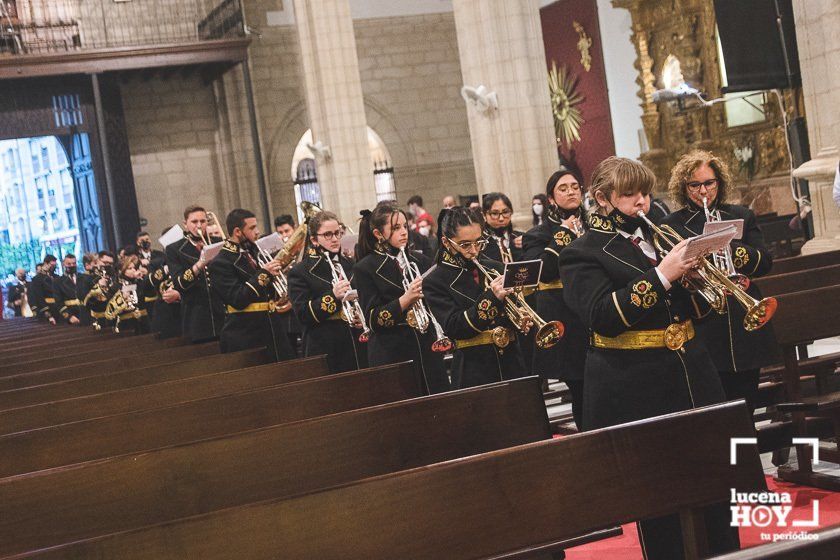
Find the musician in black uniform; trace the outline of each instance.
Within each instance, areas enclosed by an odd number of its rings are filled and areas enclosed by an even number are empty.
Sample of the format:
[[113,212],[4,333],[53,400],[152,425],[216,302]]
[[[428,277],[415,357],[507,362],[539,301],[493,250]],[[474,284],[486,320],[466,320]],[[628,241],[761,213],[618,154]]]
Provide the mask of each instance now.
[[[288,275],[289,296],[295,313],[303,328],[303,344],[305,357],[326,354],[331,372],[335,373],[363,368],[367,365],[366,349],[358,340],[361,332],[358,327],[351,328],[342,310],[342,301],[347,294],[352,300],[351,283],[353,263],[341,254],[341,239],[344,230],[335,214],[324,211],[313,216],[309,221],[310,247],[301,261],[292,268]],[[346,278],[333,282],[333,267],[343,267]]]
[[[165,256],[174,287],[181,295],[182,332],[184,337],[194,343],[208,341],[218,338],[224,321],[224,306],[211,289],[212,279],[208,275],[205,269],[207,263],[201,259],[201,252],[204,246],[202,238],[207,228],[207,214],[203,208],[196,206],[185,208],[184,215],[185,238],[172,243],[166,247]],[[222,239],[211,238],[212,243]]]
[[589,341],[588,332],[574,313],[570,311],[563,298],[563,284],[560,278],[559,258],[562,251],[585,231],[582,203],[583,178],[577,170],[564,167],[550,176],[546,186],[547,207],[542,224],[525,233],[523,241],[523,260],[541,259],[543,263],[541,274],[539,290],[535,295],[535,310],[545,321],[560,320],[565,326],[565,336],[553,347],[542,349],[535,347],[533,357],[533,372],[545,379],[558,379],[564,382],[570,390],[574,420],[580,430],[583,418],[582,414],[585,358]]
[[28,305],[29,295],[29,287],[26,278],[26,271],[22,268],[18,268],[15,273],[18,283],[9,287],[8,294],[9,302],[14,312],[15,317],[23,317],[25,312],[24,305]]
[[[159,333],[159,338],[164,339],[182,336],[181,307],[181,293],[174,289],[168,266],[167,267],[165,255],[161,258],[157,258],[150,261],[149,273],[147,279],[147,289],[159,295],[152,304],[153,309],[150,320],[151,331]],[[166,234],[167,229],[162,234]]]
[[66,254],[62,261],[63,274],[55,282],[55,296],[61,317],[72,325],[90,325],[90,318],[89,313],[78,296],[82,290],[82,275],[77,274],[77,260],[73,254]]
[[152,241],[150,235],[145,231],[140,231],[136,237],[136,254],[140,259],[140,263],[147,272],[143,288],[145,302],[145,308],[148,312],[150,324],[154,324],[154,313],[158,306],[154,304],[159,299],[160,295],[158,291],[152,284],[152,274],[154,270],[160,268],[163,264],[165,257],[162,251],[152,248]]
[[482,253],[488,259],[504,263],[521,260],[523,239],[522,238],[523,232],[514,230],[511,221],[513,211],[511,202],[507,195],[497,192],[492,192],[484,195],[482,199],[482,212],[484,219],[484,232],[488,241]]
[[[652,172],[638,161],[610,156],[596,167],[590,190],[599,212],[590,216],[590,230],[561,251],[559,262],[565,302],[590,332],[590,348],[586,359],[583,414],[583,429],[590,430],[721,402],[725,396],[712,361],[703,343],[696,338],[692,317],[697,311],[688,292],[680,285],[680,279],[698,264],[685,255],[686,242],[679,243],[664,258],[656,252],[650,230],[637,213],[649,211],[650,193],[657,181]],[[684,557],[678,516],[669,516],[639,523],[639,532],[647,558],[672,560]],[[706,517],[711,552],[718,554],[738,547],[737,531],[728,526],[728,506],[711,506]]]
[[243,209],[233,209],[226,218],[227,238],[220,253],[208,266],[212,279],[214,292],[226,305],[227,312],[220,337],[221,352],[225,353],[252,348],[266,347],[275,361],[289,360],[295,356],[277,311],[276,295],[272,282],[281,270],[280,263],[273,259],[261,267],[257,266],[255,241],[260,237],[256,217],[251,211]]
[[358,261],[354,268],[353,286],[358,290],[361,305],[372,334],[367,345],[369,365],[376,366],[412,360],[423,375],[428,393],[439,393],[451,389],[443,358],[445,350],[432,351],[437,339],[434,326],[430,324],[424,334],[410,325],[417,324],[413,306],[422,305],[422,277],[417,277],[405,290],[403,264],[400,248],[404,250],[404,256],[422,272],[428,269],[431,263],[421,252],[407,250],[408,238],[407,217],[401,209],[392,203],[384,202],[377,205],[373,211],[363,211],[359,231]]
[[[289,339],[291,345],[297,355],[301,354],[300,350],[302,333],[302,327],[294,312],[290,309],[289,311],[280,314],[280,319]],[[274,222],[275,230],[285,244],[290,238],[296,230],[295,222],[291,214],[284,214],[275,218]]]
[[54,290],[54,283],[58,276],[54,273],[57,263],[57,258],[49,253],[45,257],[40,270],[33,279],[31,284],[32,292],[32,299],[37,307],[37,311],[33,310],[39,318],[48,320],[52,324],[56,324],[55,317],[59,316],[59,308],[56,304],[56,300]]
[[487,242],[482,230],[482,220],[478,213],[462,207],[441,211],[439,222],[439,241],[438,266],[423,281],[423,291],[426,301],[446,334],[455,344],[451,373],[453,388],[464,388],[524,376],[526,370],[513,326],[506,314],[504,300],[513,291],[503,287],[503,276],[489,281],[475,265],[475,258],[486,268],[501,272],[502,264],[479,255]]
[[112,324],[112,321],[106,318],[105,313],[108,302],[118,288],[117,271],[115,267],[115,258],[112,252],[103,250],[98,253],[94,264],[92,268],[93,274],[91,274],[85,287],[87,291],[81,302],[88,309],[93,326],[98,330],[102,329]]
[[[744,219],[744,231],[742,239],[732,241],[730,249],[732,271],[746,279],[747,293],[755,299],[761,300],[760,289],[748,279],[766,275],[772,267],[772,257],[766,247],[754,213],[746,207],[725,203],[732,179],[727,166],[721,159],[707,151],[696,150],[684,155],[673,168],[669,184],[670,195],[684,207],[665,218],[664,222],[674,228],[684,238],[703,233],[708,214],[714,221]],[[728,400],[745,399],[751,411],[755,408],[761,367],[778,362],[771,325],[749,332],[743,326],[745,310],[732,295],[728,295],[724,314],[710,312],[703,323],[698,326],[698,336],[704,340],[718,371]],[[706,210],[703,203],[706,198]]]
[[[115,324],[115,330],[122,333],[145,334],[150,331],[148,312],[145,297],[145,280],[146,270],[141,264],[139,256],[135,254],[127,254],[120,261],[118,281],[110,302],[111,309],[119,310]],[[115,305],[120,297],[124,303]]]

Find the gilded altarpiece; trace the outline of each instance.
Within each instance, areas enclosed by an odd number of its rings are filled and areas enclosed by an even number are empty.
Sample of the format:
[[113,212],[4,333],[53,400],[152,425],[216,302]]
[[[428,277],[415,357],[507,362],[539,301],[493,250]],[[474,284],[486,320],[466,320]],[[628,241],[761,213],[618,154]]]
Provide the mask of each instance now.
[[[791,195],[789,165],[781,114],[776,96],[769,92],[761,105],[767,117],[761,122],[733,127],[728,127],[725,102],[706,108],[696,99],[686,99],[681,108],[675,101],[655,103],[653,99],[654,92],[663,88],[662,69],[670,54],[678,59],[686,83],[700,90],[706,100],[720,97],[721,80],[716,39],[716,25],[712,0],[611,0],[615,7],[629,10],[632,18],[632,38],[637,54],[636,62],[638,93],[643,111],[643,123],[648,149],[639,157],[654,170],[660,181],[660,193],[664,192],[671,168],[681,155],[693,148],[708,149],[726,160],[736,178],[736,188],[732,190],[734,201],[749,206],[758,214],[773,212],[784,214],[795,212],[796,207]],[[790,119],[793,113],[794,94],[786,90],[782,95]],[[736,156],[736,150],[751,147],[752,161],[742,163]]]

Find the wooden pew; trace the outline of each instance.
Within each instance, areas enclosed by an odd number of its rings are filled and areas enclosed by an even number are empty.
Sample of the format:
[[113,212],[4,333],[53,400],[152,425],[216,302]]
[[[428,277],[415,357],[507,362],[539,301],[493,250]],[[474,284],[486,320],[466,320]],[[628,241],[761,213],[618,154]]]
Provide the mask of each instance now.
[[216,354],[189,359],[189,353],[182,356],[180,360],[159,365],[120,370],[104,371],[97,375],[8,391],[0,392],[0,411],[80,397],[122,390],[134,387],[183,379],[214,373],[265,364],[272,360],[264,349],[253,349],[229,354]]
[[226,396],[192,401],[168,407],[99,418],[0,437],[0,478],[129,453],[135,453],[338,412],[420,396],[422,392],[420,376],[411,362],[335,375]]
[[6,367],[26,362],[30,362],[48,357],[54,360],[56,355],[60,355],[64,358],[83,361],[87,361],[83,355],[88,352],[111,348],[138,346],[150,347],[156,345],[162,348],[179,346],[187,343],[184,339],[174,338],[159,340],[156,334],[149,334],[132,337],[117,337],[105,339],[74,339],[68,340],[62,339],[58,342],[41,345],[22,347],[15,351],[6,351],[0,354],[0,365],[5,371]]
[[84,329],[70,331],[48,332],[21,335],[13,338],[10,337],[0,336],[0,351],[5,352],[37,345],[54,344],[67,340],[85,341],[104,340],[119,338],[126,338],[114,333],[97,333]]
[[[236,393],[328,375],[329,371],[325,355],[310,358],[222,371],[178,380],[129,388],[121,390],[51,402],[22,408],[0,411],[0,435],[30,430],[100,417],[158,408],[184,402]],[[195,363],[202,368],[207,364]]]
[[770,274],[773,275],[823,267],[840,264],[840,249],[834,251],[830,251],[774,260]]
[[819,288],[840,283],[840,264],[780,274],[754,279],[764,296],[776,296],[782,294]]
[[[785,367],[783,375],[787,402],[775,406],[778,411],[792,413],[794,433],[798,438],[810,436],[807,417],[827,417],[835,420],[835,435],[840,434],[840,420],[834,413],[840,406],[840,392],[829,393],[809,398],[803,398],[800,385],[801,372],[796,347],[801,344],[840,335],[840,322],[836,318],[840,316],[840,285],[780,295],[778,299],[779,305],[774,320],[775,335],[782,350]],[[796,445],[798,468],[786,465],[779,467],[778,476],[784,480],[840,492],[840,477],[813,472],[809,446]],[[840,453],[821,451],[821,457],[832,462],[840,462]]]
[[732,553],[715,557],[715,560],[836,560],[840,554],[840,527],[835,526],[813,533],[819,537],[814,540],[779,542],[753,547]]
[[8,390],[47,384],[67,380],[106,374],[121,370],[126,370],[143,366],[150,366],[169,363],[175,360],[211,355],[219,353],[218,343],[213,342],[186,346],[146,352],[141,355],[125,356],[114,353],[108,353],[99,360],[93,360],[83,363],[75,363],[68,365],[56,365],[61,363],[59,356],[53,362],[54,368],[15,374],[0,378],[0,392]]
[[270,499],[284,498],[365,478],[551,438],[537,380],[533,377],[376,406],[152,452],[109,459],[0,482],[0,557]]
[[766,489],[759,456],[753,446],[738,446],[738,466],[730,466],[730,438],[748,436],[753,428],[742,401],[685,412],[557,439],[533,443],[440,464],[380,476],[284,500],[272,500],[136,530],[78,542],[21,556],[41,559],[118,558],[122,560],[199,558],[206,560],[237,558],[251,560],[285,558],[331,560],[393,558],[465,560],[531,557],[555,549],[561,541],[607,526],[679,512],[689,559],[704,554],[701,506],[729,500],[730,490],[757,491]]

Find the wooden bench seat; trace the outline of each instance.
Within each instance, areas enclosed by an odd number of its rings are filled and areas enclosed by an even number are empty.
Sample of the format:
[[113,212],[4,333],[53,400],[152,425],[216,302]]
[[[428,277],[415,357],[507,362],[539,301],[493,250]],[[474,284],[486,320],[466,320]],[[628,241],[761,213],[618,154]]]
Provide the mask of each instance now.
[[770,273],[768,276],[818,268],[840,264],[840,250],[838,250],[811,254],[779,259],[775,259]]
[[51,359],[50,364],[54,364],[58,353],[64,361],[90,361],[89,355],[95,357],[103,352],[125,352],[136,353],[135,349],[170,348],[185,345],[186,341],[180,338],[172,338],[164,340],[157,339],[155,335],[144,335],[136,337],[113,338],[102,340],[64,341],[59,345],[52,344],[44,347],[37,347],[33,350],[0,357],[0,366],[3,370],[3,375],[15,373],[12,367],[42,360],[46,358]]

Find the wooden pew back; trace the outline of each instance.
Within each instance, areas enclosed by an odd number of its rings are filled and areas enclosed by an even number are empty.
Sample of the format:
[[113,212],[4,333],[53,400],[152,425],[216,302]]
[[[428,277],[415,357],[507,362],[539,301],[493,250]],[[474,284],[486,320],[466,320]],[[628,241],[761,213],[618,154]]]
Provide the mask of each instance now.
[[782,294],[808,290],[840,284],[840,264],[836,265],[769,276],[754,280],[764,296],[776,296]]
[[770,273],[772,275],[792,272],[840,264],[840,250],[830,251],[774,260],[773,266]]

